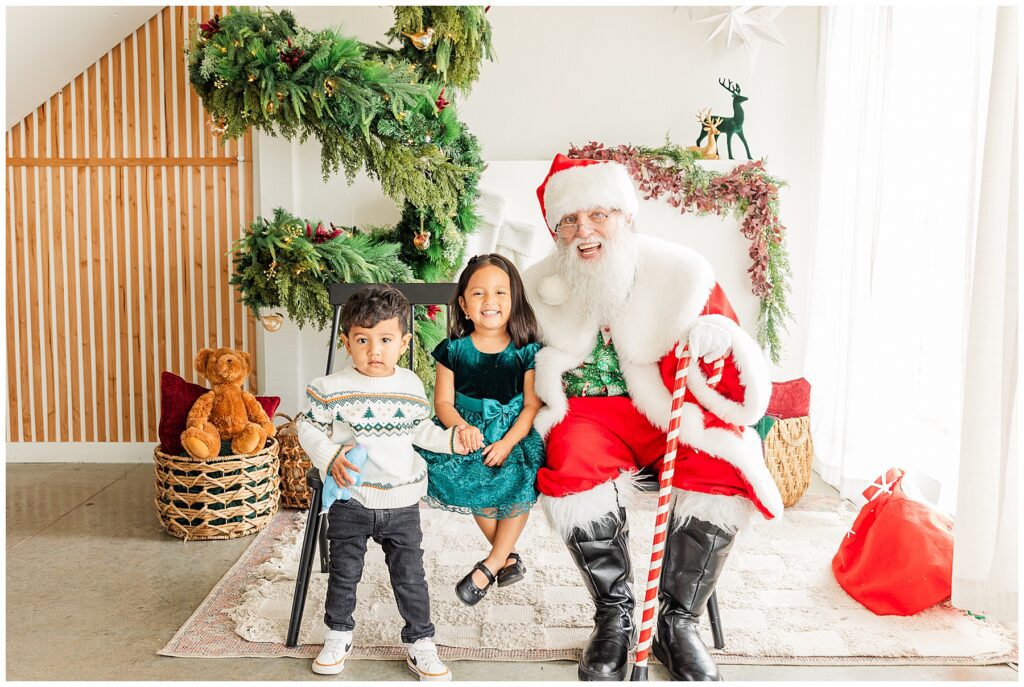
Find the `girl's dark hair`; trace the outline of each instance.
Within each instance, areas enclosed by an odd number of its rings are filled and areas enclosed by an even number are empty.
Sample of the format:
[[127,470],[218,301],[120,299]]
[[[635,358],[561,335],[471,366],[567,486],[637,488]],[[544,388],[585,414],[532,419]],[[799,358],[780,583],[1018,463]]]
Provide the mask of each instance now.
[[455,295],[450,304],[450,311],[452,315],[449,320],[448,333],[449,338],[459,338],[469,335],[474,329],[473,323],[464,313],[458,299],[464,296],[470,280],[477,270],[488,265],[492,265],[504,271],[509,277],[511,293],[511,311],[507,326],[510,337],[517,348],[539,340],[539,329],[534,311],[526,298],[525,289],[518,271],[512,262],[500,254],[492,253],[471,258],[459,278]]

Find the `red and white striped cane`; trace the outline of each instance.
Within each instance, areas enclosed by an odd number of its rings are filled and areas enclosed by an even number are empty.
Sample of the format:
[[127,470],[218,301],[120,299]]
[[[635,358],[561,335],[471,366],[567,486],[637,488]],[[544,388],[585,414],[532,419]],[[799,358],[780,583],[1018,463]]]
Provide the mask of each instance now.
[[[688,345],[679,342],[675,349],[677,360],[666,449],[659,476],[659,491],[650,564],[636,657],[630,681],[647,681],[648,661],[652,640],[655,614],[668,526],[674,467],[677,450],[690,356]],[[721,380],[725,357],[715,360],[712,376],[708,380],[708,386],[714,386]]]

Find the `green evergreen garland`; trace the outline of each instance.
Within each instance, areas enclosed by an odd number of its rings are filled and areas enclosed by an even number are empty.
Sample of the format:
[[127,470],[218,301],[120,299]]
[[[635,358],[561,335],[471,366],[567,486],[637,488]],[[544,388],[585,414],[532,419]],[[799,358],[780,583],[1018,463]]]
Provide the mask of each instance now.
[[284,308],[300,328],[310,323],[321,330],[330,323],[333,310],[329,304],[328,285],[339,282],[399,282],[412,280],[411,270],[398,257],[397,244],[382,242],[371,234],[355,233],[355,228],[341,228],[343,234],[317,243],[312,230],[314,222],[302,220],[277,207],[271,221],[258,217],[233,247],[234,272],[229,281],[241,294],[241,302],[258,315],[260,308]]
[[[325,286],[333,281],[451,281],[462,260],[466,239],[479,224],[474,210],[483,163],[478,142],[458,119],[448,88],[466,93],[478,76],[480,59],[493,57],[490,26],[480,7],[398,7],[389,37],[400,40],[403,47],[369,46],[329,29],[313,32],[298,25],[290,12],[233,7],[228,15],[193,25],[187,55],[190,82],[212,118],[211,127],[226,140],[242,136],[250,127],[289,139],[316,139],[321,145],[321,169],[324,179],[343,169],[349,184],[361,169],[380,182],[383,191],[403,206],[401,220],[394,227],[362,232],[317,244],[303,236],[304,223],[279,208],[271,221],[257,219],[234,247],[235,272],[230,281],[240,292],[242,302],[258,315],[261,308],[282,307],[298,325],[324,326],[332,316]],[[437,323],[421,312],[417,329],[421,349],[439,342]],[[417,50],[402,34],[421,30],[431,27],[436,38],[427,50]],[[432,365],[416,366],[426,381],[432,381]]]

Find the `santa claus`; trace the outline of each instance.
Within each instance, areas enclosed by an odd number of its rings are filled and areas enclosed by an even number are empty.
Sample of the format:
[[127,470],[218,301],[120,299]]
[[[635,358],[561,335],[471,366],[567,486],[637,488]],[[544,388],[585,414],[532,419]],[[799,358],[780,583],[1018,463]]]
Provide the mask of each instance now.
[[[626,676],[628,652],[636,640],[627,519],[637,471],[658,464],[664,454],[676,360],[672,352],[676,341],[688,342],[692,356],[683,408],[679,451],[673,480],[674,500],[663,564],[654,654],[677,680],[719,680],[719,671],[698,634],[699,619],[721,574],[738,531],[755,515],[770,519],[783,511],[779,492],[765,466],[758,434],[750,427],[763,416],[772,390],[767,364],[759,347],[741,327],[707,260],[691,249],[635,233],[639,201],[625,167],[615,162],[571,159],[558,155],[537,194],[557,250],[524,273],[526,289],[542,330],[543,348],[536,357],[536,392],[547,405],[536,417],[535,426],[547,439],[547,461],[536,479],[545,513],[565,542],[596,605],[595,626],[579,663],[580,680],[621,680]],[[721,382],[709,386],[710,362],[726,357]]]

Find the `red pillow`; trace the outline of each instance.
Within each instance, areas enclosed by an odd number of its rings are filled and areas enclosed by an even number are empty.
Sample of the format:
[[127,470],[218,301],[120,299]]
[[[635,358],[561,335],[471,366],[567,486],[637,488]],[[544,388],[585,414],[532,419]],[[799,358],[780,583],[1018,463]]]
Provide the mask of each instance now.
[[791,381],[773,383],[770,401],[765,414],[777,419],[785,419],[808,416],[809,410],[811,387],[808,381],[802,377]]
[[[185,451],[181,444],[180,436],[186,427],[188,414],[196,400],[210,389],[188,382],[179,376],[165,370],[161,374],[161,414],[158,427],[161,451],[170,455],[186,455]],[[260,403],[269,418],[273,418],[280,403],[280,397],[256,396],[256,400]]]

